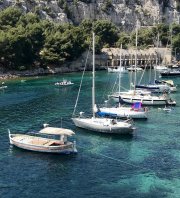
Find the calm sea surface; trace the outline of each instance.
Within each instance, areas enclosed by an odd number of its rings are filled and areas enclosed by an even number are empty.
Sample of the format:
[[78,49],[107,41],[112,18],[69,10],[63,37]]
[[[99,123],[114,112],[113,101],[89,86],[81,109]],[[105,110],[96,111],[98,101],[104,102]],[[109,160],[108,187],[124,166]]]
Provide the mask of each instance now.
[[[179,89],[177,93],[172,94],[172,98],[177,100],[177,105],[169,114],[160,109],[151,107],[148,121],[135,121],[136,131],[133,137],[106,135],[90,132],[75,127],[72,122],[71,118],[81,78],[81,73],[74,73],[56,76],[52,76],[35,78],[27,78],[25,83],[18,80],[6,81],[8,87],[5,91],[0,90],[0,198],[47,198],[55,197],[66,198],[90,198],[103,197],[122,198],[140,197],[144,198],[149,197],[161,197],[180,198],[180,140],[179,136],[180,132],[180,78],[173,78]],[[48,123],[52,126],[70,128],[76,132],[75,138],[77,142],[78,155],[56,155],[31,152],[16,148],[9,145],[7,129],[9,128],[12,132],[19,132],[23,133],[41,129],[44,122]],[[96,72],[96,100],[98,104],[103,104],[113,86],[117,74],[109,74],[105,71]],[[77,111],[91,112],[91,72],[87,72],[84,79],[77,109]],[[74,86],[58,88],[54,86],[54,83],[63,79],[63,77],[75,83]],[[122,86],[128,88],[129,86],[129,74],[122,74]],[[145,74],[147,80],[149,74]]]

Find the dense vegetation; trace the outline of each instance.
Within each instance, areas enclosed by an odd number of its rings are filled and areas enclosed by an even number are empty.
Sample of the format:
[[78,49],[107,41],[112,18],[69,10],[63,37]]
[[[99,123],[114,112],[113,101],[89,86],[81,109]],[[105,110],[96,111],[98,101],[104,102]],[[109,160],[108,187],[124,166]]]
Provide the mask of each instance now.
[[[44,20],[40,20],[37,15],[32,13],[24,14],[18,9],[14,8],[8,8],[5,10],[0,12],[0,65],[8,69],[14,69],[18,70],[41,66],[41,67],[45,67],[48,65],[55,65],[60,67],[64,62],[71,61],[79,57],[84,51],[88,49],[91,42],[92,42],[91,33],[93,29],[96,35],[96,50],[98,54],[103,47],[119,47],[121,42],[125,48],[135,45],[135,32],[130,33],[120,32],[116,26],[110,22],[106,21],[95,21],[85,20],[78,26],[74,26],[70,24],[59,24]],[[145,48],[151,45],[155,46],[157,42],[157,32],[160,32],[160,42],[162,46],[170,45],[170,26],[159,23],[158,27],[146,28],[140,28],[138,39],[139,37],[138,47]],[[180,25],[175,24],[172,26],[173,44],[173,48],[179,50],[178,46],[180,46]]]

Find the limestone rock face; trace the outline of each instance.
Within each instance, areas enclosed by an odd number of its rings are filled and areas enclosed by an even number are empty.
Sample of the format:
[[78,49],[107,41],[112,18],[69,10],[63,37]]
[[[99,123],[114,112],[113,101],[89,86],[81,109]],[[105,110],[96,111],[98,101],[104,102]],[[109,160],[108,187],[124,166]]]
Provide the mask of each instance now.
[[135,26],[135,21],[138,20],[142,26],[150,26],[154,25],[158,23],[164,22],[168,24],[174,22],[179,23],[180,21],[179,17],[180,17],[180,0],[52,0],[0,0],[0,11],[10,6],[15,6],[21,8],[25,13],[30,12],[35,12],[40,15],[41,18],[51,20],[59,23],[70,22],[68,23],[79,24],[84,19],[104,19],[108,20],[112,22],[122,29],[131,31]]

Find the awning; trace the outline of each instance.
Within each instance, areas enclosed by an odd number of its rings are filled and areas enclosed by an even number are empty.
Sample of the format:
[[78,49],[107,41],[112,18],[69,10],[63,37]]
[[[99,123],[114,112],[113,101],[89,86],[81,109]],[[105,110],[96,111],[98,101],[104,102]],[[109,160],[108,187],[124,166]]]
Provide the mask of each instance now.
[[72,130],[68,129],[60,128],[49,127],[45,127],[45,128],[39,131],[39,133],[47,134],[52,135],[64,135],[71,136],[75,134]]

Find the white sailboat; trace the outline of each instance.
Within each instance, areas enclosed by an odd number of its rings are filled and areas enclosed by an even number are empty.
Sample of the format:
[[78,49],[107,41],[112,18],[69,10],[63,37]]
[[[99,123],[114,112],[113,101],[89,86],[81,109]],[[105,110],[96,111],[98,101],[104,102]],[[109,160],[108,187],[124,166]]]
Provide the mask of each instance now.
[[[125,66],[122,66],[121,61],[121,57],[118,58],[120,58],[120,62],[119,66],[112,66],[107,68],[108,72],[111,73],[120,73],[118,72],[124,73],[128,73],[128,71]],[[121,55],[122,50],[122,48],[120,53]]]
[[119,121],[114,119],[104,118],[100,118],[95,116],[95,106],[96,108],[95,101],[95,36],[93,32],[93,70],[92,75],[93,73],[92,84],[92,110],[93,114],[92,118],[85,117],[84,118],[80,112],[80,117],[76,117],[72,118],[73,121],[76,126],[82,128],[89,130],[103,133],[107,133],[112,134],[110,133],[123,134],[132,134],[134,130],[134,129],[129,119],[124,121]]
[[[149,81],[150,83],[145,84],[141,84],[141,82],[140,82],[136,85],[136,89],[139,89],[148,90],[153,93],[169,93],[173,91],[176,91],[176,87],[173,87],[166,83],[157,83],[157,79],[156,81],[157,75],[157,71],[156,71],[158,66],[158,62],[157,55],[156,56],[156,66],[153,68],[155,68],[154,73],[154,79],[152,79],[152,76],[150,71],[150,76]],[[158,31],[157,41],[157,45],[156,50],[158,49],[159,45],[159,33]],[[143,72],[143,74],[140,81],[141,81],[144,74]]]
[[[119,97],[126,103],[133,104],[135,102],[140,102],[144,105],[165,105],[169,104],[174,105],[176,104],[176,102],[170,98],[167,94],[164,94],[160,96],[156,96],[149,94],[144,94],[143,92],[139,94],[136,90],[136,87],[134,86],[134,91],[130,91],[122,93],[119,94]],[[135,63],[135,67],[137,67],[137,43],[138,29],[136,25],[136,46]],[[134,85],[137,85],[136,84],[136,72],[134,72]]]
[[[147,117],[147,109],[141,107],[141,103],[135,104],[134,106],[130,107],[121,106],[120,100],[119,103],[118,107],[103,107],[99,109],[98,114],[99,115],[104,116],[115,117],[124,118],[129,117],[135,119],[146,119]],[[121,84],[121,70],[119,72],[119,92],[116,94],[118,94],[117,99],[119,99]],[[121,43],[120,58],[120,68],[121,68],[122,62],[121,55],[122,45]],[[136,104],[136,106],[138,107],[134,108]]]

